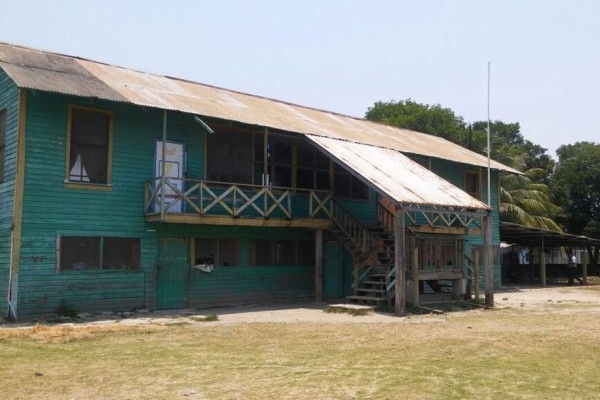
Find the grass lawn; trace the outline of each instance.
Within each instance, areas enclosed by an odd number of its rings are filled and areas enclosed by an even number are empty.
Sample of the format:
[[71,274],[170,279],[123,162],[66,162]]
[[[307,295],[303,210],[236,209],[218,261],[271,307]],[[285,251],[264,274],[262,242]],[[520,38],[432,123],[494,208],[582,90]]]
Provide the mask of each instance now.
[[183,317],[180,324],[131,326],[120,324],[101,326],[36,327],[24,329],[0,329],[0,395],[2,399],[393,399],[550,399],[599,398],[600,390],[597,367],[600,363],[600,309],[590,306],[589,311],[576,306],[571,313],[563,305],[554,312],[528,312],[519,309],[487,310],[410,317],[391,324],[323,324],[295,323],[226,325],[216,322],[197,322]]

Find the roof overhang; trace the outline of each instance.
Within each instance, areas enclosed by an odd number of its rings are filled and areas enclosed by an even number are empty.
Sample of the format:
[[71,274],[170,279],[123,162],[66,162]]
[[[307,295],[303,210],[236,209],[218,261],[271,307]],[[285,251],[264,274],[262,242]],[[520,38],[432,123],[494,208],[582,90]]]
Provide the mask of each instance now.
[[312,135],[306,135],[310,142],[342,165],[369,186],[382,195],[401,205],[415,207],[445,208],[471,210],[492,210],[489,206],[477,199],[395,150],[320,136]]
[[[175,78],[147,73],[75,57],[8,44],[0,42],[0,66],[17,85],[22,88],[111,101],[122,102],[164,110],[178,111],[195,115],[302,134],[313,134],[386,148],[406,153],[447,160],[485,168],[489,164],[486,157],[439,137],[386,125],[337,113],[321,110]],[[492,160],[490,164],[492,169],[520,174],[517,170]]]
[[561,247],[565,246],[570,247],[575,247],[600,246],[600,239],[590,238],[585,236],[575,235],[537,228],[501,221],[500,224],[500,237],[501,241],[531,247]]

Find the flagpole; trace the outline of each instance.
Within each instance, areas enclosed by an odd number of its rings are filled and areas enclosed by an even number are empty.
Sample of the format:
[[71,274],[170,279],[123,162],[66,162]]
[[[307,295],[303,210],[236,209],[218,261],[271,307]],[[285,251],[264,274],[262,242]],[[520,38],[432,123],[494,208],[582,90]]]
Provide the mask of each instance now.
[[487,163],[488,161],[487,168],[487,202],[490,207],[491,205],[491,162],[490,127],[490,63],[488,60],[488,85],[487,90],[488,88],[487,95],[487,157],[488,155]]

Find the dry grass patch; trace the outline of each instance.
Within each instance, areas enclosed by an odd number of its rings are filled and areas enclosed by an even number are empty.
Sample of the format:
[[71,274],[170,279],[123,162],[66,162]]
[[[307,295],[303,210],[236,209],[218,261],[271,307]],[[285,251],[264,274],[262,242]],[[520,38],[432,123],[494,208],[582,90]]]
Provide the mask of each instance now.
[[59,329],[36,327],[25,333],[6,333],[23,329],[0,330],[0,380],[5,398],[18,399],[143,399],[199,398],[206,399],[450,399],[595,398],[600,390],[595,367],[600,364],[600,352],[595,351],[600,337],[600,315],[594,314],[584,318],[578,315],[534,314],[512,310],[488,311],[476,310],[439,315],[426,315],[400,319],[395,324],[324,324],[310,323],[164,326],[124,327],[120,326]]

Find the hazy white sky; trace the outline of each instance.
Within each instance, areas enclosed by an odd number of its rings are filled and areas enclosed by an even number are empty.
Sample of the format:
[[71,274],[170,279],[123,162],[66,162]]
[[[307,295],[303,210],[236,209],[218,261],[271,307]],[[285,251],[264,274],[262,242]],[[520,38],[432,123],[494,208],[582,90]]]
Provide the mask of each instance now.
[[4,1],[0,13],[0,41],[40,48],[160,74],[169,75],[361,117],[374,102],[407,99],[451,108],[469,122],[486,119],[487,61],[491,61],[491,118],[509,122],[519,122],[526,138],[549,149],[551,154],[561,145],[587,140],[600,143],[600,78],[600,1],[482,1],[354,1],[350,0],[292,1],[186,1],[182,0],[110,1]]

